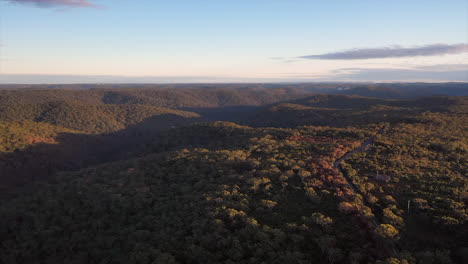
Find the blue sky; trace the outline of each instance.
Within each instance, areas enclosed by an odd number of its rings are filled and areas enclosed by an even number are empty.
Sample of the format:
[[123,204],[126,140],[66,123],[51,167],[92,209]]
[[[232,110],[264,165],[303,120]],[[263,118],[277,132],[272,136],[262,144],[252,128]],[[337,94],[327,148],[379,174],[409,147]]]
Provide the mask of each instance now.
[[[239,0],[191,0],[152,1],[104,0],[97,1],[61,0],[0,0],[0,82],[97,82],[163,82],[282,81],[468,81],[467,67],[468,61],[468,0],[359,1]],[[342,54],[351,50],[364,54],[373,51],[371,58],[343,59]],[[436,52],[421,55],[420,49],[428,48]],[[397,57],[387,54],[404,54]]]

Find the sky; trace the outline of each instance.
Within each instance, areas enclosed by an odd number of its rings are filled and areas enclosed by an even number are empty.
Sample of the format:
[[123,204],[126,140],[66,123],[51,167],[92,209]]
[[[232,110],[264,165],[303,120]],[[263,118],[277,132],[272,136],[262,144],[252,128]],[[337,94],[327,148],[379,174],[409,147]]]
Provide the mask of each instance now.
[[301,0],[107,0],[0,0],[0,83],[85,83],[108,82],[122,83],[213,82],[298,82],[359,81],[382,82],[421,81],[433,82],[456,81],[468,81],[468,0],[355,0],[329,0],[325,1]]

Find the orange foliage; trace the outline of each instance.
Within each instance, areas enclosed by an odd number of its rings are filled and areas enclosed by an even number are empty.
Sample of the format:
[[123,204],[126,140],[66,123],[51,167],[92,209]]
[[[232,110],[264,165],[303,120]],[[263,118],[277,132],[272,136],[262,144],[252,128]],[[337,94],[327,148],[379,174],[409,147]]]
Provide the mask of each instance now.
[[36,136],[37,137],[29,136],[27,137],[25,137],[25,141],[31,144],[42,143],[55,143],[55,142],[54,138],[44,138]]
[[341,202],[338,206],[339,211],[344,214],[352,214],[356,212],[357,210],[357,208],[352,204],[348,202]]

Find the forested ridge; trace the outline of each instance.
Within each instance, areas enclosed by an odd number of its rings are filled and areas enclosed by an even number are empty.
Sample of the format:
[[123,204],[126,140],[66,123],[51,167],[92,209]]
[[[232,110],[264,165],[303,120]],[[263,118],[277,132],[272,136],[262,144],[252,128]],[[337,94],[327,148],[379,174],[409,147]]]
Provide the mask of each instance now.
[[290,88],[236,87],[215,89],[211,87],[179,88],[129,88],[0,90],[0,263],[416,263],[467,263],[468,257],[468,97],[439,96],[410,99],[381,99],[350,95],[317,94],[303,87]]
[[[0,108],[0,122],[15,122],[27,120],[50,124],[62,127],[95,134],[117,131],[139,123],[148,118],[160,115],[172,115],[187,118],[195,118],[200,116],[196,113],[146,105],[134,104],[124,104],[120,105],[110,104],[101,104],[79,103],[63,101],[31,105],[23,104],[8,105]],[[170,123],[171,119],[166,122]]]

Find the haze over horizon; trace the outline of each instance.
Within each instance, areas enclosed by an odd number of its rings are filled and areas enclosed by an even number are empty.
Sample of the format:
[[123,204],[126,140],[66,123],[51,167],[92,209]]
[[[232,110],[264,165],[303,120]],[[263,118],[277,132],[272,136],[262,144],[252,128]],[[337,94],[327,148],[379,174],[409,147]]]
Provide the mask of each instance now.
[[269,1],[265,0],[251,1],[197,1],[177,0],[173,1],[71,0],[0,0],[0,83],[173,83],[196,82],[400,82],[468,82],[468,2],[463,0],[429,1],[416,0],[410,2],[400,0],[388,2],[372,1]]

